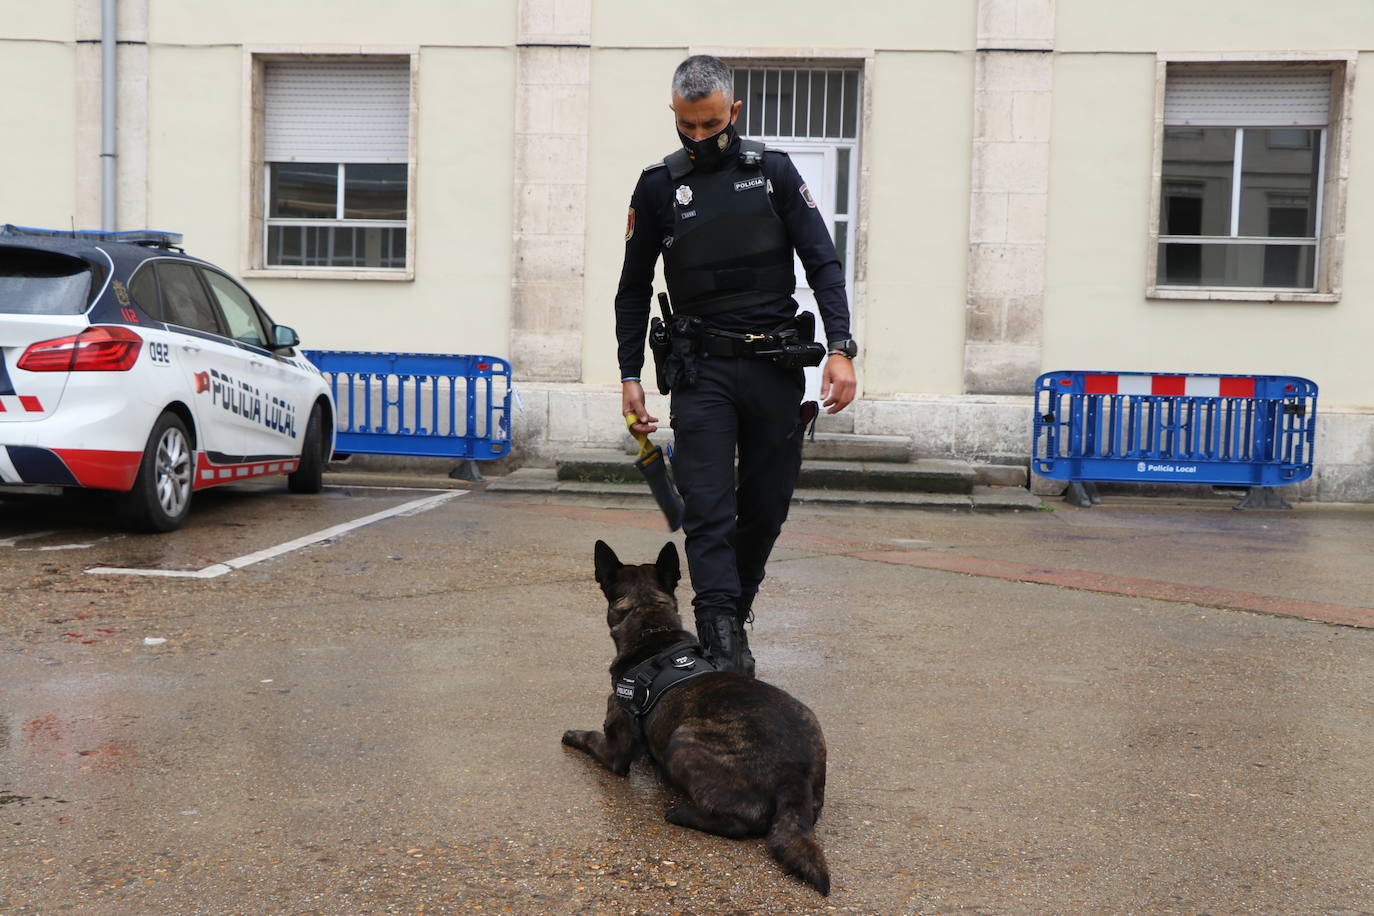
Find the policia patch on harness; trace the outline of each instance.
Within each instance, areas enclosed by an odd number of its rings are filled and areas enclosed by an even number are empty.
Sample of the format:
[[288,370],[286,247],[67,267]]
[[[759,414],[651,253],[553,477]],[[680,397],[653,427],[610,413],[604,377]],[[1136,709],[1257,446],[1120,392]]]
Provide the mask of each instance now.
[[694,677],[717,671],[716,667],[705,654],[697,640],[687,639],[675,644],[633,667],[618,678],[613,679],[613,690],[617,702],[634,716],[638,725],[667,692]]

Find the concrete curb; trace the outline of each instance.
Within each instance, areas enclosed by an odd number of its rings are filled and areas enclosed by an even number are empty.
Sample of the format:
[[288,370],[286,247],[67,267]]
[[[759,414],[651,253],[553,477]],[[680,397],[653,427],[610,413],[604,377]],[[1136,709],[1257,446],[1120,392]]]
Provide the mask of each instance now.
[[[800,504],[917,509],[1041,510],[1046,508],[1041,500],[1023,488],[975,486],[972,494],[873,491],[800,488],[794,493],[794,501]],[[559,480],[555,469],[523,468],[487,484],[486,493],[513,496],[537,496],[612,501],[623,506],[650,506],[654,504],[646,488],[636,484]]]

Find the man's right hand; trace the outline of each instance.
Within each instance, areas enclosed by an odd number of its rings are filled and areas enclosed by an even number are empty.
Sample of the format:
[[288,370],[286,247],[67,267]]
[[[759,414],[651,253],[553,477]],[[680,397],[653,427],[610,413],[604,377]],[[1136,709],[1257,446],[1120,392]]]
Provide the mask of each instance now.
[[646,435],[657,431],[657,425],[658,419],[647,412],[644,403],[644,391],[642,385],[639,381],[623,381],[622,386],[622,416],[634,415],[639,420],[630,427],[634,432]]

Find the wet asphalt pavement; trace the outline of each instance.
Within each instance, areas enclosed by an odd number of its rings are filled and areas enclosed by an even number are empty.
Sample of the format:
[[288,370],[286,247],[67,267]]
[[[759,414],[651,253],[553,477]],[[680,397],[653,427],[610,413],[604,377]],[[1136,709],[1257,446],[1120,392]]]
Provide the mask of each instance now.
[[209,578],[87,574],[96,567],[197,571],[434,494],[420,491],[334,487],[313,498],[265,484],[199,495],[189,527],[170,536],[125,536],[106,524],[98,502],[0,499],[0,914],[378,914],[382,913],[771,914],[1374,913],[1374,629],[1282,616],[1285,612],[1374,624],[1374,507],[1300,505],[1288,512],[1233,512],[1225,502],[1109,499],[1099,508],[994,514],[796,509],[773,559],[751,638],[761,676],[791,691],[818,713],[830,748],[826,806],[817,829],[835,884],[827,899],[781,874],[759,840],[731,841],[667,825],[661,814],[676,798],[642,762],[622,781],[558,742],[563,729],[599,727],[609,686],[604,603],[592,580],[592,543],[604,538],[629,562],[649,562],[667,537],[649,510],[543,504],[473,491],[414,514],[399,514]]

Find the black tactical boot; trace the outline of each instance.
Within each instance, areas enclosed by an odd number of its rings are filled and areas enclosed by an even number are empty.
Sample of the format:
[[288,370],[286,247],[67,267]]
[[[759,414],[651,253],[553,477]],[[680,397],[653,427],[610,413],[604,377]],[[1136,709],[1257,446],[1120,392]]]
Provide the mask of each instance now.
[[755,677],[755,661],[749,646],[744,619],[737,619],[736,623],[738,635],[739,672],[749,677]]
[[[747,648],[742,627],[736,617],[725,610],[697,617],[696,624],[701,644],[719,670],[745,673],[741,656],[741,647],[746,654]],[[748,656],[749,672],[752,677],[752,656]]]
[[752,610],[754,594],[745,594],[740,597],[737,609],[736,618],[739,635],[739,651],[740,665],[739,672],[749,677],[755,677],[755,661],[749,647],[746,624],[752,624],[754,616]]

